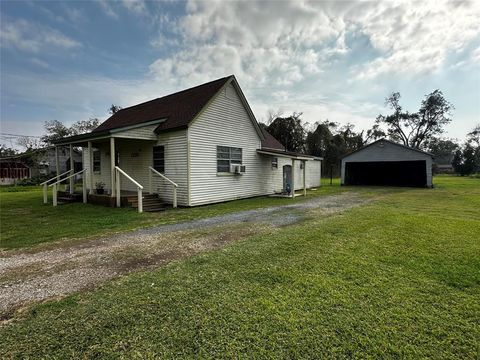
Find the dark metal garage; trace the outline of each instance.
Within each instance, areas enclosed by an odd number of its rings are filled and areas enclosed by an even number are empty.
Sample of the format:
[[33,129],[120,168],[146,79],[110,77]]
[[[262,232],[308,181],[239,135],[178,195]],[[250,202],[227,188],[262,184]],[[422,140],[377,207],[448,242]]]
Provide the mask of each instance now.
[[425,152],[398,144],[385,139],[381,139],[358,150],[346,156],[342,159],[342,185],[369,185],[392,186],[432,187],[432,155]]

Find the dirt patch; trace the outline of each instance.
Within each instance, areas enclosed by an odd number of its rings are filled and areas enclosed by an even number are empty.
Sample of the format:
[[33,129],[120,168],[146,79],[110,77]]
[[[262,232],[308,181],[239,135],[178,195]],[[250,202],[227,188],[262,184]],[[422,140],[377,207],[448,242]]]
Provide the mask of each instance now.
[[12,314],[13,310],[31,303],[61,297],[74,292],[91,288],[110,279],[132,271],[161,266],[180,259],[200,253],[224,247],[228,244],[258,233],[293,224],[312,216],[326,216],[339,213],[347,209],[363,204],[367,201],[354,193],[345,193],[338,195],[315,198],[311,200],[294,204],[239,212],[204,219],[137,230],[100,238],[85,243],[34,252],[31,250],[0,253],[0,319],[6,319]]

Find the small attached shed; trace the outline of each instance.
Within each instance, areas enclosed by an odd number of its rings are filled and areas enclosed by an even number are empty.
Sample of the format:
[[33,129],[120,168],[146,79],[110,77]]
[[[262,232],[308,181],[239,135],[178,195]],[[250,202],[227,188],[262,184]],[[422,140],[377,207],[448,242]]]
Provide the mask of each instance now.
[[399,144],[393,142],[385,139],[380,139],[342,158],[341,171],[341,185],[369,185],[392,186],[432,187],[432,164],[433,156],[426,152]]

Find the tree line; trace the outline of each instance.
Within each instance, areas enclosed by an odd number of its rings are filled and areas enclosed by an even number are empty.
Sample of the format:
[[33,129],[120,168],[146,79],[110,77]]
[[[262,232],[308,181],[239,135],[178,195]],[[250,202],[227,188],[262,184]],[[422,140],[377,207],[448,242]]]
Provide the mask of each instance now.
[[365,131],[356,131],[353,124],[341,125],[335,122],[328,120],[316,122],[312,125],[302,119],[302,113],[296,112],[288,116],[271,112],[266,122],[261,125],[284,145],[287,151],[299,152],[324,158],[322,165],[324,174],[338,176],[340,171],[341,158],[347,154],[356,150],[369,143],[381,138],[387,138],[406,146],[430,152],[434,155],[436,164],[452,164],[456,173],[464,175],[480,172],[480,123],[469,133],[465,142],[461,144],[454,140],[443,137],[444,127],[452,121],[453,105],[447,101],[440,89],[424,96],[418,111],[414,112],[405,111],[400,104],[401,95],[397,92],[393,93],[384,100],[390,110],[390,114],[378,115],[372,127]]
[[[400,93],[394,92],[384,100],[391,113],[378,115],[372,127],[365,131],[356,131],[355,126],[349,123],[343,126],[336,122],[328,120],[315,122],[312,126],[302,118],[303,114],[299,111],[285,117],[281,112],[270,112],[267,121],[259,124],[275,137],[285,146],[287,151],[298,152],[325,158],[322,164],[323,175],[339,175],[341,158],[367,144],[381,138],[388,138],[403,145],[430,152],[434,155],[436,164],[452,164],[456,173],[464,175],[480,172],[480,124],[470,131],[462,144],[455,140],[443,137],[444,127],[452,121],[453,105],[447,101],[440,89],[425,95],[417,112],[406,112],[400,104],[401,97]],[[100,123],[98,118],[90,118],[67,126],[58,120],[46,121],[44,125],[45,133],[39,140],[27,137],[19,139],[19,143],[26,151],[51,145],[54,140],[93,131]],[[15,155],[17,150],[0,145],[0,157]],[[112,115],[122,108],[112,104],[107,111]]]

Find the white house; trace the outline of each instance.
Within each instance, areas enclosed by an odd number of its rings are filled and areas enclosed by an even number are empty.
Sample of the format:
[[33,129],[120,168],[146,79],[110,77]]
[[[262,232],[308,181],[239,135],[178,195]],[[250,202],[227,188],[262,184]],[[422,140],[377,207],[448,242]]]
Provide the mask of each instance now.
[[89,194],[88,199],[94,202],[98,195],[94,184],[101,182],[105,184],[104,193],[112,198],[111,203],[122,204],[122,196],[131,198],[132,194],[142,194],[141,198],[131,202],[141,210],[142,205],[160,201],[180,206],[194,206],[250,197],[279,193],[294,195],[290,189],[303,190],[320,185],[321,171],[321,158],[286,151],[282,144],[260,127],[243,93],[234,76],[228,76],[208,83],[123,109],[114,114],[91,133],[65,138],[56,142],[55,146],[83,147],[85,184]]

